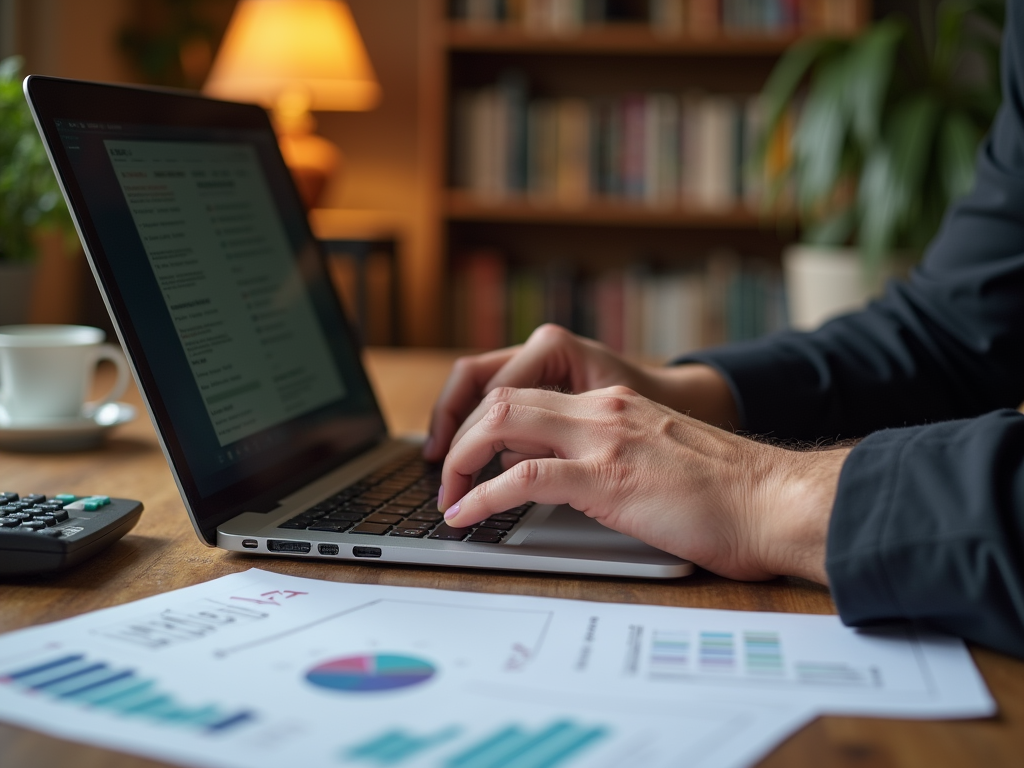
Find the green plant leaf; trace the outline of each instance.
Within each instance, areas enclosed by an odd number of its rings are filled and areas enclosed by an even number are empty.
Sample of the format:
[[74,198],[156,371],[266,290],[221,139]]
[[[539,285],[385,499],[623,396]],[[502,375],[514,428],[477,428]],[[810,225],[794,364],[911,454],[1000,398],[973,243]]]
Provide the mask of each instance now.
[[942,122],[939,137],[937,162],[940,168],[943,187],[946,198],[951,201],[968,192],[973,184],[975,172],[975,157],[981,138],[981,133],[971,119],[961,113],[950,113]]
[[853,45],[849,54],[851,76],[847,85],[846,92],[852,119],[854,135],[864,150],[877,140],[881,127],[883,110],[892,78],[892,73],[898,50],[907,33],[907,25],[903,22],[893,18],[880,22]]
[[789,108],[801,83],[810,70],[820,61],[825,59],[843,49],[844,43],[836,39],[823,37],[807,39],[791,46],[781,58],[773,70],[761,94],[765,117],[764,130],[757,144],[757,162],[763,162],[767,150],[783,116]]
[[925,93],[896,106],[884,129],[885,140],[876,145],[868,157],[858,193],[858,204],[862,219],[858,240],[870,268],[876,269],[892,248],[910,244],[897,242],[899,229],[911,224],[922,203],[922,181],[926,173],[941,110],[940,104]]
[[849,122],[845,92],[852,74],[848,57],[838,56],[821,64],[804,104],[799,126],[793,138],[793,148],[798,177],[797,181],[798,205],[802,212],[811,216],[825,207],[839,177],[844,143]]
[[807,228],[804,233],[803,238],[806,242],[813,245],[839,247],[847,244],[856,227],[856,211],[855,206],[851,205],[838,212]]

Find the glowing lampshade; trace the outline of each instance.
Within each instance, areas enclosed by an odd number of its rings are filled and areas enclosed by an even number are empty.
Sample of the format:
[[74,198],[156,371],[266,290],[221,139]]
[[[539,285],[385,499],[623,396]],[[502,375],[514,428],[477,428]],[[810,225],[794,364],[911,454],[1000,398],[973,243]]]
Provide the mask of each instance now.
[[381,89],[348,5],[341,0],[241,0],[237,5],[204,88],[206,95],[232,100],[256,102],[271,108],[284,155],[308,203],[312,205],[341,158],[334,145],[312,133],[315,123],[309,111],[359,111],[373,109],[380,101]]

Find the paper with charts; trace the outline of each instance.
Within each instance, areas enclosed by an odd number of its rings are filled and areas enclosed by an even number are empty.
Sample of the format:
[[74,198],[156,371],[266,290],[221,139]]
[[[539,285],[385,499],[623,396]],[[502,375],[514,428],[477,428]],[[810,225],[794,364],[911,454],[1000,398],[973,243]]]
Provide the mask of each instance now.
[[822,711],[969,717],[991,714],[995,707],[961,641],[902,630],[864,635],[842,627],[834,617],[699,610],[335,583],[279,575],[255,569],[185,589],[0,637],[0,718],[52,734],[187,765],[233,768],[349,766],[367,768],[607,768],[618,766],[738,767],[751,764]]

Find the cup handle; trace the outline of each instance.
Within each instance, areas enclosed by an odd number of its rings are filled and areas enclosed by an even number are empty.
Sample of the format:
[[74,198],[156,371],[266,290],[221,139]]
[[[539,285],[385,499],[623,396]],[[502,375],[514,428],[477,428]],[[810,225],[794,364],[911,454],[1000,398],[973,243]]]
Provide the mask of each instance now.
[[97,413],[100,408],[115,401],[125,393],[129,382],[130,374],[127,362],[119,346],[111,344],[102,344],[97,347],[94,365],[104,359],[114,363],[117,369],[117,379],[113,387],[102,399],[86,403],[84,407],[84,413],[91,415]]

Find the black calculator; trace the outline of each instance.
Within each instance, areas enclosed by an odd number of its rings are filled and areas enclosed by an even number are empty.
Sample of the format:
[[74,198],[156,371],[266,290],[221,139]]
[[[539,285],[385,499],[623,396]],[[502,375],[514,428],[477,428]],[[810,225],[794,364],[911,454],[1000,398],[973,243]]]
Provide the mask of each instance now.
[[60,494],[50,497],[40,494],[24,494],[0,491],[0,575],[19,575],[55,572],[72,566],[90,557],[119,539],[135,525],[143,509],[142,502],[99,495],[91,496]]

